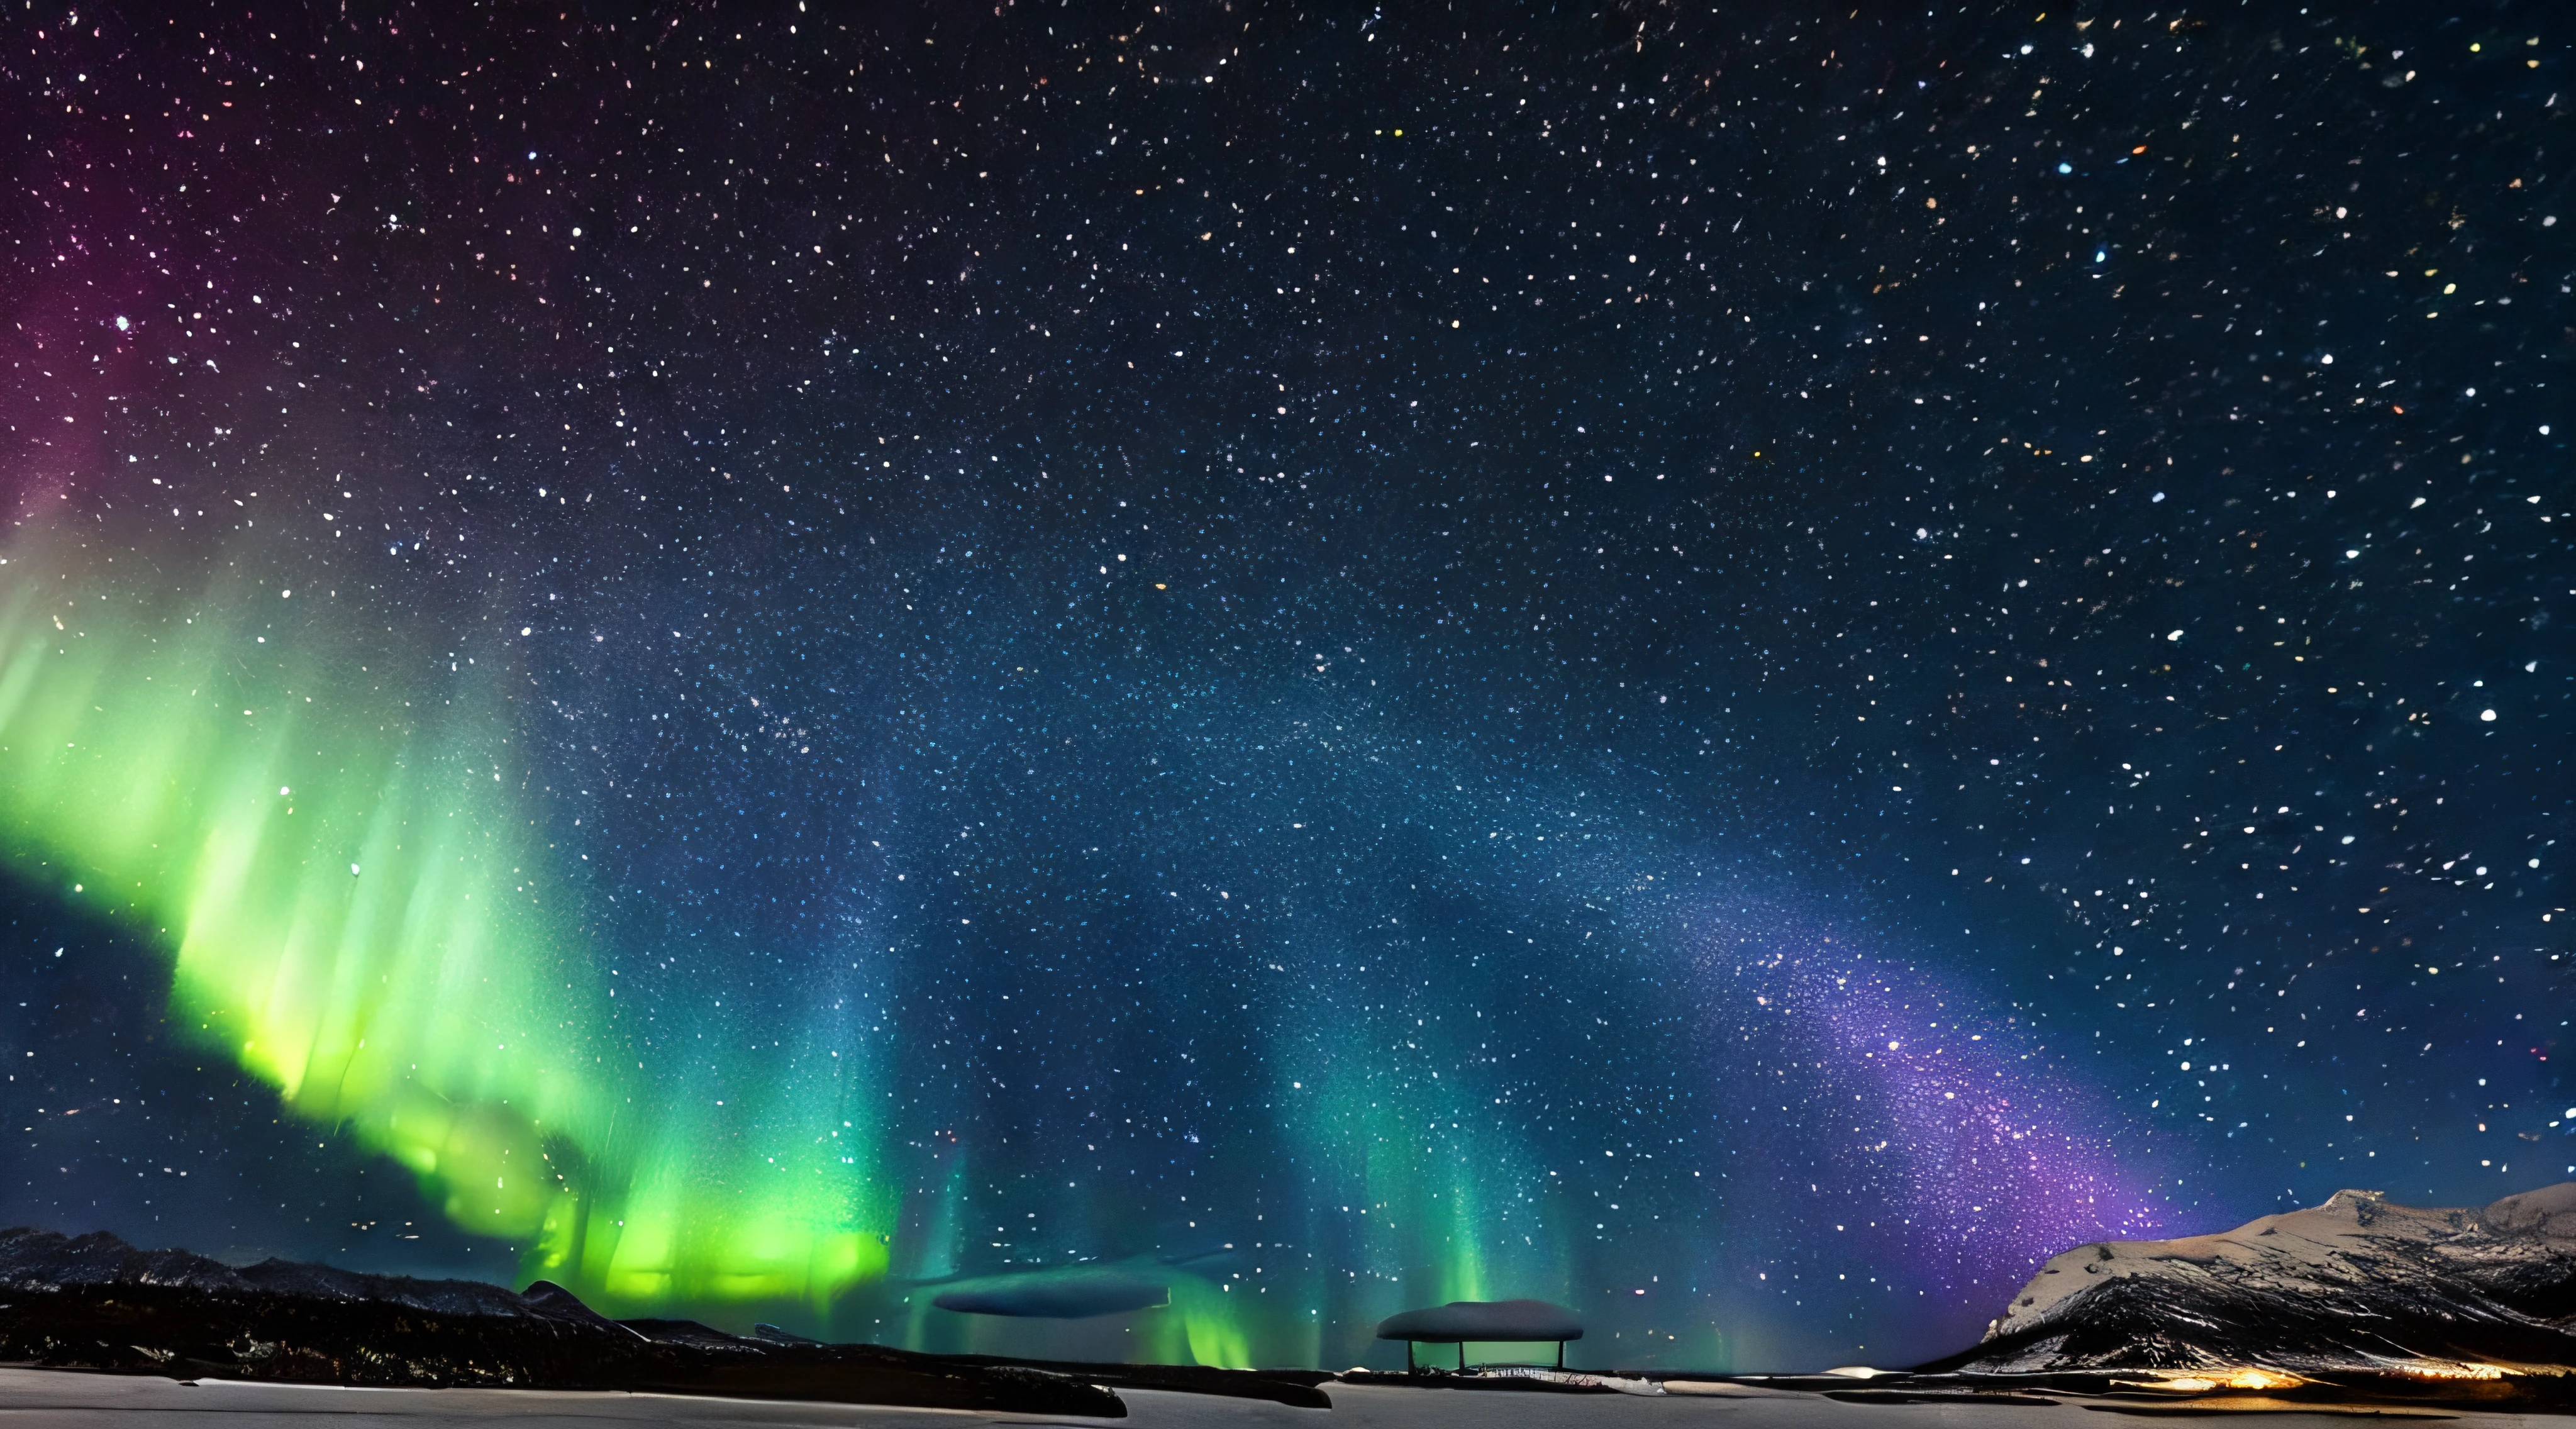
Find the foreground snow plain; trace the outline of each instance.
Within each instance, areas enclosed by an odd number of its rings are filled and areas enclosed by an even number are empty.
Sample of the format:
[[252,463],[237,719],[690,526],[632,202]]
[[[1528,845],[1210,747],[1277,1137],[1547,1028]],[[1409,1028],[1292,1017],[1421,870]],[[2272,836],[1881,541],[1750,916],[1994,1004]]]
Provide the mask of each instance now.
[[[1675,1394],[1657,1397],[1423,1390],[1329,1383],[1332,1411],[1294,1409],[1271,1402],[1144,1390],[1122,1391],[1130,1415],[1124,1420],[639,1394],[556,1391],[364,1389],[209,1381],[189,1385],[159,1378],[0,1368],[0,1423],[11,1429],[455,1429],[506,1422],[513,1429],[937,1429],[966,1424],[1127,1425],[1139,1429],[1562,1429],[1656,1429],[1666,1425],[1811,1426],[1875,1425],[1890,1429],[2007,1424],[2033,1429],[2109,1429],[2141,1412],[2161,1418],[2175,1407],[2090,1404],[1854,1404],[1803,1393]],[[2264,1424],[2289,1429],[2366,1417],[2442,1419],[2466,1429],[2569,1425],[2563,1417],[2431,1410],[2264,1408],[2249,1405],[2226,1414],[2258,1413]]]

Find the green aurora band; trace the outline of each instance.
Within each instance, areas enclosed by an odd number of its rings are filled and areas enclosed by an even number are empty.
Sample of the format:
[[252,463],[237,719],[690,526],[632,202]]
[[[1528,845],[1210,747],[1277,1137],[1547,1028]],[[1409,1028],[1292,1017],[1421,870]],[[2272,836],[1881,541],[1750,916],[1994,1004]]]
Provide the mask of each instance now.
[[622,1310],[711,1302],[803,1302],[817,1311],[885,1270],[892,1207],[872,1164],[866,1070],[774,1079],[750,1107],[667,1096],[603,1015],[609,995],[586,947],[578,878],[538,831],[526,769],[491,690],[499,671],[461,668],[451,692],[426,697],[384,673],[425,659],[396,632],[366,647],[329,628],[326,596],[214,585],[189,599],[146,600],[63,559],[62,541],[19,540],[0,584],[0,837],[11,860],[154,935],[174,956],[172,1015],[273,1086],[296,1115],[344,1130],[411,1169],[460,1227],[527,1243],[524,1272],[555,1278]]
[[[180,585],[130,547],[113,557],[59,527],[20,534],[0,566],[0,856],[73,900],[144,930],[173,960],[171,1020],[275,1088],[287,1110],[399,1161],[458,1226],[523,1245],[522,1278],[554,1278],[616,1315],[708,1309],[927,1348],[1024,1352],[1039,1326],[931,1311],[934,1290],[959,1279],[966,1224],[979,1218],[962,1148],[910,1237],[885,1109],[884,1046],[729,1063],[723,1087],[698,1086],[620,1032],[580,855],[546,834],[545,784],[501,688],[526,676],[505,662],[453,660],[411,630],[361,632],[330,591],[264,588],[234,573]],[[1407,1303],[1562,1290],[1573,1279],[1538,1195],[1493,1188],[1548,1185],[1515,1141],[1474,1117],[1480,1092],[1387,1064],[1380,1035],[1326,1009],[1299,1032],[1321,1080],[1277,1088],[1285,1134],[1308,1151],[1316,1186],[1268,1223],[1397,1274],[1352,1277],[1319,1262],[1271,1271],[1266,1290],[1143,1258],[1127,1265],[1168,1285],[1169,1307],[1119,1319],[1127,1358],[1212,1364],[1314,1363],[1359,1350],[1367,1322]],[[270,565],[245,558],[188,565],[228,573]]]

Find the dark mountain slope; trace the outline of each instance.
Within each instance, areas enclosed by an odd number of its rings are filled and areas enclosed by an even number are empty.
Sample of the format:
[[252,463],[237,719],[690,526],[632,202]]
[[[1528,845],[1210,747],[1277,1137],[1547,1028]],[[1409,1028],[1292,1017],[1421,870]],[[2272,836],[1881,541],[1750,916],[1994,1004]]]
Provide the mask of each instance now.
[[2260,1219],[2229,1233],[2165,1241],[2094,1243],[2057,1255],[2026,1284],[1977,1347],[1923,1367],[1928,1371],[2005,1374],[2258,1367],[2305,1375],[2360,1371],[2427,1379],[2487,1379],[2526,1374],[2555,1376],[2576,1365],[2576,1182],[2511,1196],[2479,1209],[2423,1209],[2394,1205],[2375,1192],[2343,1190],[2318,1207]]

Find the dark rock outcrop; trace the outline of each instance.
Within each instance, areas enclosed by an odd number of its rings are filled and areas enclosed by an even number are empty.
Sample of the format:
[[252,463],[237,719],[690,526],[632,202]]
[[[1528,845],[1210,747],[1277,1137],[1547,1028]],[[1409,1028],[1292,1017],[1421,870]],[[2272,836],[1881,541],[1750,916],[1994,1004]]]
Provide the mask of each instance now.
[[1113,1417],[1125,1415],[1117,1394],[1099,1384],[1033,1366],[973,1362],[864,1345],[825,1345],[789,1335],[739,1338],[689,1321],[612,1322],[558,1286],[540,1282],[523,1295],[478,1282],[379,1276],[273,1260],[240,1269],[180,1250],[144,1251],[104,1233],[73,1238],[24,1228],[0,1232],[0,1360],[67,1369],[343,1385],[624,1390]]

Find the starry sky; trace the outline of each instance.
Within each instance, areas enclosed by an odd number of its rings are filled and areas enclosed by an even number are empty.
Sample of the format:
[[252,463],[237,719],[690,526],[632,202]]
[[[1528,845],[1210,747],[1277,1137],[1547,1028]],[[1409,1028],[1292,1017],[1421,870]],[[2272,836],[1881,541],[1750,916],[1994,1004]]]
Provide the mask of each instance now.
[[[0,1219],[209,1251],[569,1285],[599,1306],[947,1350],[1281,1364],[1400,1363],[1373,1320],[1453,1298],[1547,1297],[1587,1318],[1576,1363],[1750,1369],[1916,1360],[1969,1341],[2040,1258],[2088,1239],[2214,1230],[2353,1186],[2457,1205],[2576,1175],[2563,1078],[2571,492],[2565,457],[2567,16],[2547,4],[1720,7],[991,5],[121,8],[0,14],[8,204],[0,213],[0,967]],[[1162,1286],[1166,1305],[1070,1322],[954,1315],[930,1297],[1108,1276]]]

